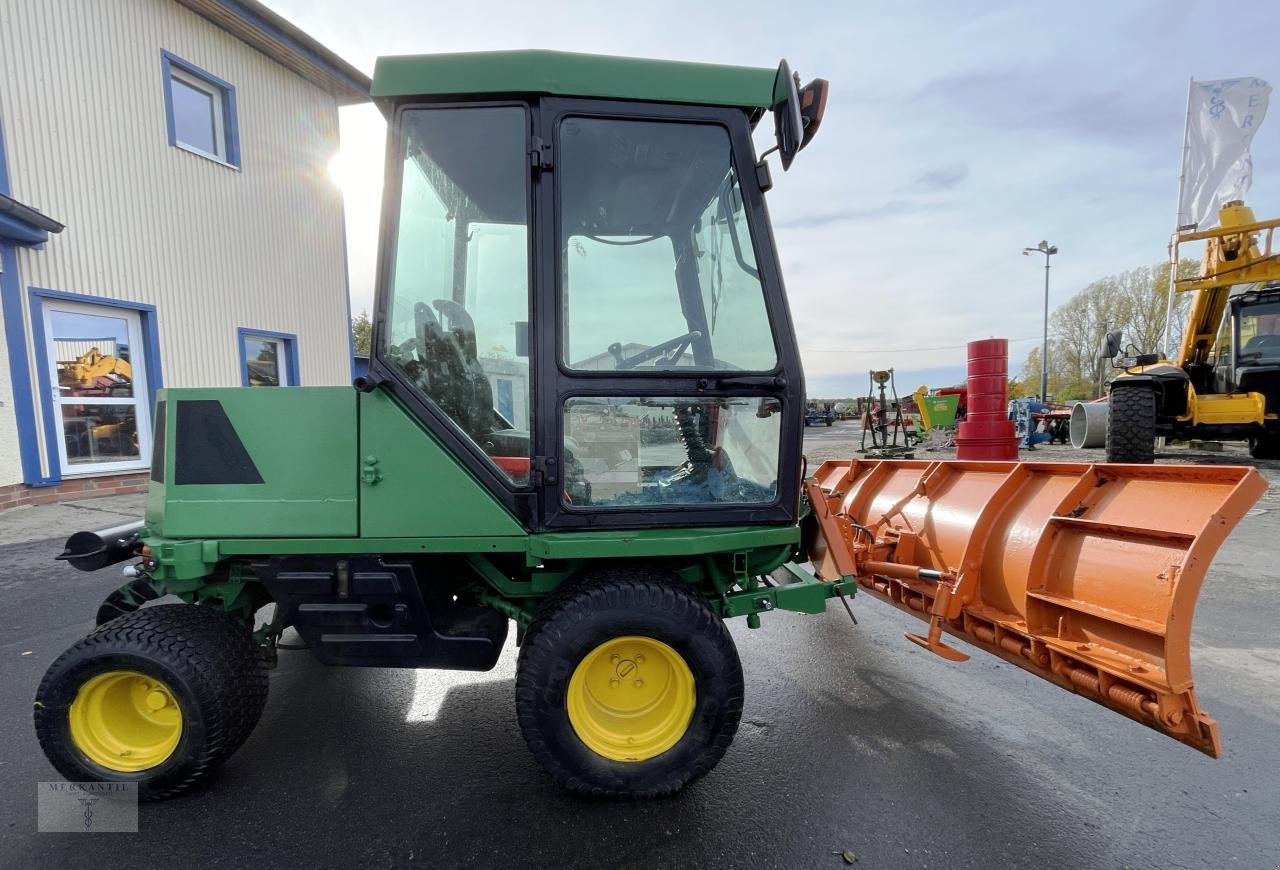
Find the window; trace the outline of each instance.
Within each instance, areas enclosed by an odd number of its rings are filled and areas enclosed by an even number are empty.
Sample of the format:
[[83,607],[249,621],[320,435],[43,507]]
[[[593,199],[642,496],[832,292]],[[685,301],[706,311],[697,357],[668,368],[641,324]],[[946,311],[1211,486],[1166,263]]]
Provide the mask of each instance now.
[[240,329],[239,333],[242,385],[255,387],[266,386],[299,386],[296,347],[296,336],[289,334]]
[[144,468],[149,460],[150,436],[149,410],[151,395],[145,361],[143,319],[138,311],[116,306],[86,304],[52,296],[40,299],[40,314],[52,400],[53,432],[59,463],[65,473],[99,473]]
[[175,146],[234,167],[240,166],[234,88],[226,82],[164,51],[162,58],[169,143]]
[[629,507],[670,504],[761,504],[775,501],[779,463],[781,406],[776,398],[633,398],[595,397],[569,399],[564,406],[565,484],[563,498],[571,507]]
[[519,106],[408,110],[401,115],[402,174],[397,235],[389,302],[379,334],[384,358],[411,386],[443,412],[516,486],[528,484],[530,459],[530,390],[527,333],[529,316],[528,191],[527,123],[525,110]]
[[1245,305],[1240,308],[1240,329],[1239,340],[1240,344],[1239,363],[1246,365],[1269,364],[1280,363],[1280,301],[1260,304]]
[[562,358],[574,370],[637,371],[686,369],[768,371],[776,367],[777,355],[726,129],[718,125],[570,117],[561,123],[559,164],[564,323]]

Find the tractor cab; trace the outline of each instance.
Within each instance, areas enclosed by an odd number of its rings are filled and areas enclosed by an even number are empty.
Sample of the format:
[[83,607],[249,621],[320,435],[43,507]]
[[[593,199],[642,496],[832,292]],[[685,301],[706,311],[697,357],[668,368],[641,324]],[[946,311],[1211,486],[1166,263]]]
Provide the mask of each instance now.
[[1265,397],[1267,412],[1280,412],[1280,283],[1262,286],[1252,285],[1235,288],[1226,308],[1215,343],[1214,366],[1214,386],[1218,392],[1253,392]]
[[784,62],[777,71],[530,51],[380,59],[373,92],[391,125],[372,361],[366,388],[386,387],[529,527],[651,525],[746,520],[794,523],[799,493],[805,387],[764,202],[770,173],[753,149],[751,131],[771,109],[783,166],[812,138],[820,120],[826,82],[801,87]]

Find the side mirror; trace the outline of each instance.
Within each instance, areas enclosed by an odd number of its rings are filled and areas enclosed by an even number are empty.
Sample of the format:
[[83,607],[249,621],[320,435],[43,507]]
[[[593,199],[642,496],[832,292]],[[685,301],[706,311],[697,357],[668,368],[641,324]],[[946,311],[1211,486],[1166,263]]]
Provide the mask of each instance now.
[[829,81],[820,78],[812,80],[799,91],[801,113],[804,127],[804,137],[800,146],[801,150],[813,140],[819,128],[825,112],[829,87]]
[[1101,343],[1098,351],[1099,359],[1104,360],[1110,360],[1116,357],[1120,352],[1122,344],[1122,332],[1118,330],[1106,333]]
[[775,78],[773,111],[775,118],[775,134],[781,163],[784,170],[788,169],[795,156],[804,144],[805,132],[797,77],[792,72],[786,59],[780,62]]

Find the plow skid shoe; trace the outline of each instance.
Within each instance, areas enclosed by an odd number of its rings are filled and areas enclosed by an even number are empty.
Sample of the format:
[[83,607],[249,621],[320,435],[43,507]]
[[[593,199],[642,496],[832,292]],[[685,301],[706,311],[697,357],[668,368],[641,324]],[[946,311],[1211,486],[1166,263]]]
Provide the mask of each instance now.
[[1199,708],[1194,690],[1189,649],[1194,607],[1210,561],[1233,527],[1267,489],[1258,471],[1247,467],[891,460],[824,462],[806,484],[813,511],[806,544],[820,579],[855,577],[861,589],[929,622],[929,631],[909,639],[953,661],[966,657],[940,641],[943,631],[1213,756],[1222,754],[1217,723]]

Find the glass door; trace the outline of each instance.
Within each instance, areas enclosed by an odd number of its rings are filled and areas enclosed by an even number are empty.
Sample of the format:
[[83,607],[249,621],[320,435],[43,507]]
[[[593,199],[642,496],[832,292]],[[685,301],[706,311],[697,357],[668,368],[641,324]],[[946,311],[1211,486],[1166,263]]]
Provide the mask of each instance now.
[[542,109],[554,136],[555,208],[547,258],[554,264],[557,346],[544,349],[545,408],[560,439],[545,452],[559,461],[554,485],[543,488],[543,516],[549,525],[564,527],[732,525],[736,521],[792,521],[800,472],[797,427],[804,391],[791,342],[778,342],[774,327],[791,334],[766,228],[758,224],[764,212],[756,177],[737,168],[751,165],[745,117],[712,109],[545,103]]
[[57,432],[55,448],[64,474],[107,473],[145,468],[150,460],[151,435],[148,380],[145,368],[140,316],[132,310],[47,299],[43,306],[43,323],[50,380],[50,404]]

